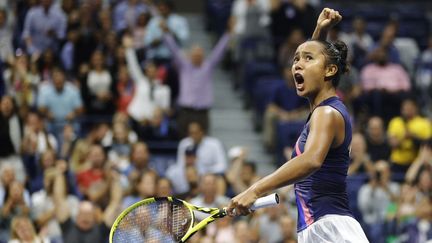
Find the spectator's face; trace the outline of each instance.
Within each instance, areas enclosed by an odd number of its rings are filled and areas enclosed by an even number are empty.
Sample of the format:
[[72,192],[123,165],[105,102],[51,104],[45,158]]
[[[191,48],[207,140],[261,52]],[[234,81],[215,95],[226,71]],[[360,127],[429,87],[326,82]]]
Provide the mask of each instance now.
[[380,40],[380,44],[385,47],[386,47],[390,46],[393,42],[396,36],[396,30],[397,32],[396,26],[392,25],[387,25],[389,26],[386,26],[383,32]]
[[212,175],[204,175],[202,179],[201,186],[201,192],[205,195],[209,196],[213,196],[216,195],[217,191],[217,180],[216,176]]
[[375,139],[373,138],[380,139],[385,135],[384,131],[384,127],[382,119],[378,117],[373,117],[369,119],[368,124],[367,131],[370,138]]
[[11,184],[15,179],[15,171],[13,167],[11,166],[7,166],[5,165],[2,172],[0,180],[2,184],[6,186]]
[[87,231],[91,229],[92,229],[95,224],[95,216],[94,211],[95,209],[93,205],[89,202],[80,202],[78,213],[76,219],[76,224],[79,229],[83,231]]
[[354,18],[353,24],[353,28],[356,33],[364,33],[366,25],[365,24],[364,20],[360,18],[356,18],[355,20]]
[[414,118],[418,113],[416,104],[413,101],[409,100],[405,100],[402,104],[401,109],[401,113],[404,118],[409,120],[410,119]]
[[27,124],[26,124],[28,128],[35,132],[39,130],[40,129],[40,125],[39,118],[35,113],[29,113],[28,117],[27,118]]
[[243,165],[243,167],[241,177],[243,181],[248,183],[251,182],[255,175],[255,174],[252,167],[249,165],[245,165],[247,164]]
[[156,196],[161,197],[167,197],[172,195],[172,188],[169,180],[165,178],[161,178],[163,179],[159,179],[157,183],[157,191]]
[[357,156],[358,156],[365,153],[366,151],[366,143],[364,138],[362,134],[357,133],[352,136],[351,147],[351,157],[354,158]]
[[125,66],[121,66],[119,69],[117,76],[119,82],[122,83],[127,83],[129,79],[129,75],[126,67]]
[[149,158],[149,154],[147,146],[143,144],[137,144],[134,149],[133,152],[132,156],[132,160],[136,166],[141,167],[139,168],[147,166]]
[[193,65],[198,67],[201,66],[202,63],[204,59],[204,51],[202,47],[198,46],[193,46],[190,51],[190,55],[191,61]]
[[128,138],[128,136],[127,129],[123,123],[115,123],[113,129],[113,133],[114,137],[117,142],[123,142],[123,143],[127,142]]
[[198,183],[199,178],[198,175],[196,168],[193,166],[190,166],[186,167],[186,178],[190,185],[197,185]]
[[294,220],[290,217],[286,215],[285,215],[280,218],[279,223],[281,229],[283,234],[284,238],[294,238],[294,230],[295,224]]
[[55,153],[51,150],[46,150],[42,155],[41,162],[43,169],[53,167],[55,163]]
[[147,25],[149,18],[148,14],[144,13],[141,13],[138,17],[136,22],[137,26],[144,27]]
[[52,0],[41,0],[41,6],[45,8],[49,8],[51,6],[52,2]]
[[147,77],[152,80],[156,78],[157,76],[157,68],[155,64],[151,62],[150,62],[146,64],[145,68],[145,72]]
[[387,161],[381,160],[379,161],[377,161],[375,165],[375,169],[376,173],[379,173],[381,178],[380,177],[380,182],[388,183],[390,180],[390,175],[391,177],[390,170],[390,169]]
[[155,195],[156,187],[156,178],[154,174],[152,173],[144,173],[142,176],[138,185],[138,191],[139,195],[143,198],[146,198],[151,197]]
[[191,137],[195,144],[199,143],[202,139],[204,137],[204,133],[202,129],[199,124],[195,123],[191,123],[189,126],[189,136]]
[[163,120],[163,112],[160,108],[156,108],[154,111],[153,117],[151,121],[152,125],[152,126],[159,127],[161,124]]
[[53,83],[56,90],[60,92],[61,91],[63,90],[64,86],[64,77],[65,79],[63,72],[57,70],[53,72]]
[[294,29],[291,33],[288,40],[289,40],[290,43],[297,46],[301,44],[305,41],[305,38],[303,33],[301,29]]
[[387,64],[388,62],[388,55],[385,49],[381,48],[379,48],[374,52],[373,57],[374,59],[377,64],[383,66]]
[[285,81],[289,88],[290,87],[295,87],[295,83],[293,77],[293,75],[291,71],[291,67],[285,67],[283,70],[284,77]]
[[88,159],[92,164],[93,168],[102,168],[104,164],[105,160],[105,155],[102,147],[98,145],[93,145],[89,152]]
[[20,182],[14,181],[10,184],[9,189],[10,196],[15,202],[22,199],[24,190],[23,186]]
[[101,52],[99,51],[97,51],[93,53],[91,60],[92,66],[95,68],[102,68],[103,66],[103,56]]
[[12,115],[13,111],[13,103],[12,98],[8,96],[4,96],[1,100],[0,108],[3,115],[3,116],[8,117]]
[[6,12],[2,10],[0,10],[0,27],[4,25],[6,22]]
[[432,184],[431,175],[429,170],[424,170],[420,173],[418,185],[419,189],[423,191],[424,192],[428,192],[432,191]]
[[21,242],[33,242],[35,235],[35,231],[33,226],[30,220],[26,218],[20,218],[19,217],[18,222],[16,222],[15,228],[14,230],[20,241]]
[[238,222],[235,225],[235,237],[238,241],[239,242],[250,242],[250,236],[249,238],[250,232],[250,230],[247,222],[243,220]]
[[158,5],[158,9],[160,14],[164,17],[165,17],[165,18],[169,16],[171,12],[170,7],[165,4],[162,3]]

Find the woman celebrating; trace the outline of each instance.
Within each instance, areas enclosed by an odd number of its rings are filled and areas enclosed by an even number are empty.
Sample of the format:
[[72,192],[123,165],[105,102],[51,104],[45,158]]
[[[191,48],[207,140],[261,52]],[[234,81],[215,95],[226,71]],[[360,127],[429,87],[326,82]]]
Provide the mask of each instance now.
[[298,212],[298,242],[368,242],[359,223],[354,219],[349,209],[346,188],[346,179],[349,162],[349,147],[351,142],[352,132],[349,114],[343,103],[336,95],[336,88],[342,74],[348,71],[346,60],[347,54],[347,46],[342,42],[330,43],[324,40],[328,29],[340,21],[341,17],[338,12],[331,9],[325,8],[319,16],[316,29],[311,40],[300,45],[295,52],[292,68],[297,94],[308,99],[310,103],[311,113],[294,149],[292,159],[271,174],[256,182],[244,192],[233,198],[227,209],[230,215],[244,215],[250,213],[249,206],[259,197],[266,193],[281,187],[294,183]]

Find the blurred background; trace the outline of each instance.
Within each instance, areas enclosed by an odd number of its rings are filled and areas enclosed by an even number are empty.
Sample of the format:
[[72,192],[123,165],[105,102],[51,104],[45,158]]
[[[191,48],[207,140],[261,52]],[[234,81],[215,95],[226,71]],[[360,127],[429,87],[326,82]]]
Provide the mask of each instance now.
[[[329,32],[328,41],[342,40],[348,45],[351,70],[340,83],[337,93],[350,110],[354,132],[351,147],[351,162],[346,183],[351,210],[362,226],[371,242],[431,242],[432,238],[432,30],[432,4],[429,0],[415,1],[226,0],[0,0],[0,242],[107,242],[109,229],[117,215],[129,205],[148,197],[174,195],[200,206],[223,207],[234,196],[290,159],[293,147],[310,111],[307,100],[297,97],[291,72],[292,59],[297,46],[311,37],[317,18],[323,7],[335,8],[343,15],[343,21]],[[279,190],[283,202],[280,206],[258,211],[248,217],[224,218],[193,237],[190,242],[236,242],[283,243],[296,242],[296,204],[292,186]]]

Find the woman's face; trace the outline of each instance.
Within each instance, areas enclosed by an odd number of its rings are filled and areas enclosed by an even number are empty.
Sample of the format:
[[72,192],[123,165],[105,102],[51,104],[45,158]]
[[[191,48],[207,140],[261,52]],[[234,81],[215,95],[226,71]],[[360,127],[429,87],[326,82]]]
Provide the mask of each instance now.
[[35,234],[33,226],[30,221],[31,220],[21,219],[17,222],[16,227],[16,233],[20,241],[29,241],[33,240]]
[[144,174],[143,174],[140,181],[138,185],[138,191],[139,195],[145,198],[149,197],[154,196],[156,189],[156,179],[154,174],[150,173],[146,173]]
[[309,41],[302,44],[297,48],[294,58],[292,68],[292,73],[294,78],[296,89],[298,95],[304,97],[308,97],[312,95],[316,95],[323,85],[324,83],[326,72],[326,61],[325,57],[323,53],[323,46],[319,42],[313,41]]

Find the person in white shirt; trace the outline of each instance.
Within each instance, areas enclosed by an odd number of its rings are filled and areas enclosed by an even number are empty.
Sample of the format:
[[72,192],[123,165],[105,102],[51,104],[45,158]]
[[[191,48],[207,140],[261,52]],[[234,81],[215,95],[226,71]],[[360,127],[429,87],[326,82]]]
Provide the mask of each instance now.
[[189,136],[181,140],[179,144],[178,149],[177,164],[182,165],[186,165],[185,158],[185,151],[188,147],[192,146],[196,147],[196,160],[195,165],[197,169],[199,175],[202,175],[210,173],[215,174],[220,174],[224,173],[227,168],[227,161],[224,149],[222,143],[217,138],[206,136],[203,129],[199,123],[194,122],[189,125],[188,133],[189,131]]
[[123,40],[123,44],[126,49],[126,58],[128,70],[135,84],[135,90],[134,95],[127,109],[128,114],[136,121],[140,123],[145,123],[149,121],[153,118],[155,111],[159,108],[166,112],[167,112],[170,107],[171,98],[170,97],[171,92],[169,86],[161,84],[161,81],[157,79],[156,66],[150,62],[147,63],[145,69],[145,73],[143,73],[138,62],[135,51],[132,47],[133,45],[133,40],[129,37],[125,37]]

